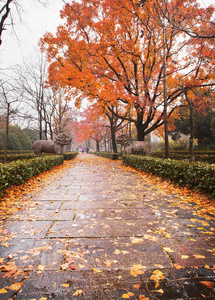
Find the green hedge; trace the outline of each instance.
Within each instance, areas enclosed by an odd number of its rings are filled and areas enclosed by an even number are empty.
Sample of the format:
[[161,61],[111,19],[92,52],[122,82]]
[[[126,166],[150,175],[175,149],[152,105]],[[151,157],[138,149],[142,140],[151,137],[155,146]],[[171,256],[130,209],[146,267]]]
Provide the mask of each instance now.
[[5,164],[0,164],[0,193],[1,193],[7,188],[14,185],[18,185],[22,184],[26,181],[32,177],[37,175],[48,170],[50,170],[55,166],[59,165],[63,163],[63,155],[56,155],[54,156],[42,156],[31,159],[17,161]]
[[[214,164],[215,162],[215,152],[213,151],[206,151],[208,152],[202,151],[194,151],[195,161],[205,162],[207,163]],[[190,159],[190,155],[189,152],[182,151],[179,151],[175,152],[170,152],[170,158],[173,159],[180,160],[184,160],[184,159],[188,160]],[[151,155],[152,156],[154,157],[165,158],[165,153],[163,152],[159,152],[159,151],[157,152],[152,152]]]
[[[26,154],[23,153],[19,154],[8,154],[7,157],[7,161],[8,163],[14,161],[26,159],[31,159],[35,157],[33,153],[29,154]],[[0,163],[3,163],[4,161],[4,155],[0,155]]]
[[64,160],[69,160],[73,159],[77,156],[78,152],[79,151],[75,152],[77,151],[73,152],[71,152],[65,153],[62,155],[64,156]]
[[115,160],[119,158],[120,155],[121,157],[121,154],[117,153],[102,152],[92,152],[92,154],[103,157],[108,158],[112,160]]
[[169,179],[183,186],[187,186],[196,190],[206,192],[214,196],[215,194],[215,165],[206,164],[199,162],[190,163],[192,162],[174,160],[168,159],[163,159],[151,157],[130,155],[124,155],[122,158],[123,163],[134,168],[148,173],[157,175],[165,179]]

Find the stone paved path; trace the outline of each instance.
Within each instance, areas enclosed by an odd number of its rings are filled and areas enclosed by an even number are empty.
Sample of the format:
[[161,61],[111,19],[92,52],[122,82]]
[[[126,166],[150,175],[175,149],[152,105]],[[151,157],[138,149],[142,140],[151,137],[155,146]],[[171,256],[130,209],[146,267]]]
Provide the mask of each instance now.
[[[91,155],[79,154],[70,168],[53,181],[43,190],[35,194],[26,207],[2,222],[0,253],[0,263],[5,266],[1,268],[0,291],[0,299],[93,299],[215,299],[215,240],[214,236],[215,220],[213,215],[202,216],[198,214],[198,205],[184,200],[179,195],[168,193],[163,189],[156,187],[152,182],[143,180],[138,173],[130,169],[122,167],[120,163],[101,158]],[[7,235],[7,242],[2,238]]]

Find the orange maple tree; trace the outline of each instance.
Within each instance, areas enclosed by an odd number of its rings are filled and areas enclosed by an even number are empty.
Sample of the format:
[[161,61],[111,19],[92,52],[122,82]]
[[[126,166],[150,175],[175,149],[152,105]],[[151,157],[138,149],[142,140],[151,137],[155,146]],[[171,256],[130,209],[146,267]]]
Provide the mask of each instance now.
[[[200,56],[205,58],[209,52],[196,43],[195,39],[183,35],[182,31],[171,25],[165,17],[161,8],[161,1],[148,0],[142,4],[138,1],[128,0],[84,0],[65,5],[60,17],[65,20],[65,24],[58,27],[56,35],[47,33],[41,41],[42,50],[46,50],[50,61],[49,76],[50,84],[58,83],[65,87],[69,87],[76,99],[76,105],[80,106],[82,99],[87,98],[91,101],[97,101],[98,105],[105,106],[111,113],[124,120],[134,123],[137,128],[137,140],[144,140],[145,136],[164,124],[163,89],[164,67],[163,53],[164,43],[163,38],[165,30],[166,64],[168,116],[170,116],[178,106],[177,100],[183,93],[180,83],[182,74],[187,83],[187,89],[204,85],[205,81],[211,80],[213,64],[211,59],[205,70],[205,63],[199,64]],[[190,26],[198,13],[204,14],[206,19],[211,18],[211,10],[207,15],[207,9],[195,10],[195,4],[189,15],[184,15],[184,10],[179,8],[174,0],[165,5],[168,6],[168,14],[172,22],[179,23],[182,19],[184,25]],[[112,110],[113,105],[123,107],[124,111],[133,110],[132,117]],[[186,0],[180,0],[180,8],[186,5]],[[198,26],[204,27],[204,22]]]

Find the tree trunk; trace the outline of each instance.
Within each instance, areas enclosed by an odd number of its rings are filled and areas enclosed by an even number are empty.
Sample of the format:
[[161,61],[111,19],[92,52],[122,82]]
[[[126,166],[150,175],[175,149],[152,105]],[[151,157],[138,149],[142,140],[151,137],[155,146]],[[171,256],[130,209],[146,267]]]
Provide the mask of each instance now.
[[117,153],[117,149],[116,138],[116,131],[114,127],[112,121],[110,125],[111,133],[112,147],[114,153]]
[[190,161],[194,161],[195,160],[193,147],[194,135],[194,129],[193,112],[193,107],[191,102],[189,98],[188,97],[187,92],[182,85],[184,96],[185,94],[185,98],[188,103],[190,112],[190,134],[189,145],[190,157]]
[[4,163],[8,162],[7,161],[8,144],[9,130],[9,123],[10,107],[10,103],[7,103],[7,110],[6,125],[6,129],[5,142],[4,157]]
[[193,161],[195,160],[193,147],[194,135],[194,128],[193,113],[193,108],[191,103],[189,103],[190,111],[190,135],[189,144],[190,156],[190,160]]
[[143,122],[136,124],[134,125],[136,125],[137,135],[137,140],[140,141],[144,141],[145,140],[144,129],[142,123]]
[[100,152],[99,142],[100,141],[96,140],[96,152]]
[[39,139],[42,140],[43,139],[42,134],[42,113],[40,109],[39,114]]

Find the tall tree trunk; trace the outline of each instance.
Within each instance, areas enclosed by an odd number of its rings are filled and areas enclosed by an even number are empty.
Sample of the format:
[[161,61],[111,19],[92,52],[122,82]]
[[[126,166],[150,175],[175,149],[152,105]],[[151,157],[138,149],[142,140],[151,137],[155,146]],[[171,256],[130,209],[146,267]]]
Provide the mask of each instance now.
[[142,112],[138,112],[138,109],[140,108],[135,109],[137,110],[137,120],[135,124],[137,132],[137,140],[139,141],[143,141],[145,140],[145,136],[144,131],[145,129],[143,125],[143,114]]
[[112,147],[114,153],[117,153],[117,149],[116,138],[116,130],[115,130],[113,122],[112,121],[110,125],[111,133]]
[[42,132],[42,112],[40,108],[39,115],[39,139],[42,140],[43,139]]
[[10,103],[7,103],[7,111],[6,124],[6,128],[5,141],[4,156],[4,163],[8,162],[7,161],[8,144],[9,130],[9,123],[10,107]]
[[96,152],[100,152],[99,142],[100,141],[96,140]]
[[140,141],[144,141],[145,137],[144,133],[144,129],[142,125],[142,121],[140,124],[134,124],[136,125],[137,135],[137,140]]
[[193,161],[195,160],[194,153],[193,145],[194,139],[194,127],[193,112],[193,108],[191,103],[189,104],[190,110],[190,138],[189,142],[190,141],[189,145],[190,155],[190,160]]
[[[163,19],[163,25],[162,23],[163,29],[163,90],[164,108],[164,127],[165,145],[165,158],[169,159],[168,158],[170,157],[169,150],[169,146],[168,125],[167,106],[167,96],[166,77],[166,64],[167,60],[166,51],[166,30],[165,19]],[[162,0],[162,7],[164,10],[164,1]]]
[[183,92],[185,96],[185,98],[189,106],[190,116],[190,134],[189,145],[190,157],[190,161],[194,161],[195,159],[193,147],[194,137],[194,125],[193,110],[193,106],[187,94],[187,92],[184,88],[184,86],[182,86]]

